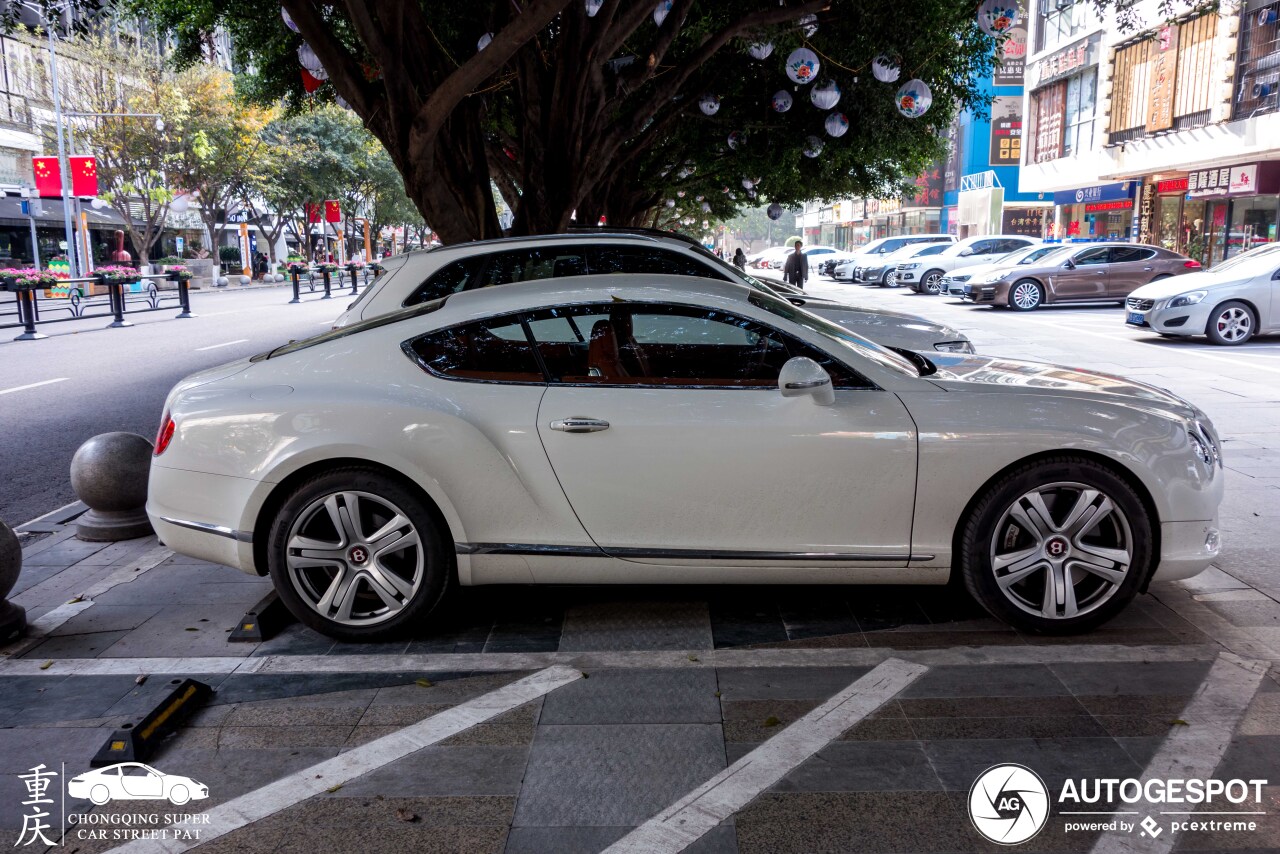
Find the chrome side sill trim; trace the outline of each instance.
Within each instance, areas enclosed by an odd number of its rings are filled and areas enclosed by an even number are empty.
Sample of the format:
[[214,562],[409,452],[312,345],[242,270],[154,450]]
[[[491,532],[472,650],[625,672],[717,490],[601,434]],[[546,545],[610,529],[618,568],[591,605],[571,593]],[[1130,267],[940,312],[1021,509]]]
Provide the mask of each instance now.
[[167,517],[159,517],[163,521],[176,526],[224,537],[246,543],[252,543],[252,533],[234,530],[224,526],[220,526],[207,523],[176,519]]
[[867,554],[828,552],[791,552],[673,549],[618,547],[601,548],[590,546],[572,546],[507,543],[454,543],[457,554],[553,555],[572,557],[599,557],[612,556],[627,559],[643,558],[742,561],[808,561],[831,562],[921,561],[933,560],[933,555],[897,554]]

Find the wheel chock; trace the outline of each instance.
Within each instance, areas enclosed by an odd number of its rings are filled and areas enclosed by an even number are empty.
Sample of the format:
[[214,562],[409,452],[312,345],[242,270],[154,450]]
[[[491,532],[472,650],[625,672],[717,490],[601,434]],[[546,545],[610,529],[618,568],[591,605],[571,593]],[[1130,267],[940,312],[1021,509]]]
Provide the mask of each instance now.
[[275,591],[272,591],[251,609],[245,615],[228,637],[228,642],[237,642],[254,643],[267,640],[279,633],[284,627],[293,622],[294,618]]
[[214,691],[208,684],[189,678],[171,680],[173,687],[156,707],[135,723],[127,724],[116,730],[93,758],[90,765],[95,768],[131,761],[145,762],[163,739],[177,729],[181,722],[207,701]]

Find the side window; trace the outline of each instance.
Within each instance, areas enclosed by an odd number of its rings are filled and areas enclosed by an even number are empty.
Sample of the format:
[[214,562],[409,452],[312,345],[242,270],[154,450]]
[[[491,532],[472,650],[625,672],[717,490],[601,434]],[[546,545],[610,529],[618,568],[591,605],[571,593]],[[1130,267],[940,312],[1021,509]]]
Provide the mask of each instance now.
[[886,254],[894,252],[900,249],[905,245],[905,241],[899,240],[889,240],[878,249],[878,254]]
[[1139,262],[1148,260],[1154,257],[1156,254],[1155,250],[1141,247],[1111,247],[1110,252],[1109,259],[1111,263]]
[[[826,367],[838,388],[864,388],[867,384],[834,359],[797,340],[762,325],[715,310],[669,305],[605,305],[543,310],[532,315],[530,324],[541,357],[554,381],[571,384],[590,384],[682,387],[707,386],[738,388],[775,388],[781,367],[792,356],[807,355]],[[567,321],[587,336],[585,341],[568,340],[551,332],[553,322]]]
[[952,244],[946,243],[932,243],[924,246],[912,255],[912,257],[922,257],[940,254]]
[[591,274],[612,274],[617,273],[679,275],[728,280],[727,276],[698,260],[667,249],[644,246],[606,245],[588,247],[585,252],[587,267]]
[[509,316],[486,320],[429,333],[407,342],[405,346],[423,368],[436,375],[450,379],[507,383],[544,383],[545,379],[518,317]]
[[996,251],[1001,254],[1006,254],[1023,249],[1030,245],[1029,241],[1014,239],[1006,239],[999,242]]
[[543,279],[583,275],[587,272],[583,254],[574,247],[550,247],[543,249],[513,250],[490,255],[479,287],[487,287]]
[[1085,266],[1107,264],[1110,251],[1108,247],[1095,247],[1078,253],[1073,258],[1075,264]]
[[994,253],[997,241],[992,240],[983,240],[977,242],[971,246],[971,253],[974,255],[985,255]]
[[473,256],[447,264],[431,276],[405,299],[403,306],[419,304],[460,292],[480,287],[477,279],[483,260],[483,256]]

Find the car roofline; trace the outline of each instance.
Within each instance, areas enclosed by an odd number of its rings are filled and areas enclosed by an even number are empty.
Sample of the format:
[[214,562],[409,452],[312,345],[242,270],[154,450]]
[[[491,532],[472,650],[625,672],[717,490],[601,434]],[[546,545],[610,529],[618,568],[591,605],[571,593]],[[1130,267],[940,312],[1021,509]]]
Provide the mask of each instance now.
[[659,237],[667,237],[701,246],[696,241],[666,232],[640,233],[631,229],[623,229],[607,232],[589,229],[572,230],[549,234],[500,237],[435,246],[424,249],[414,249],[395,257],[411,257],[473,247],[497,246],[508,245],[524,242],[540,242],[545,240],[562,239],[568,238],[577,240],[585,237],[608,238],[616,238],[620,237],[651,241]]

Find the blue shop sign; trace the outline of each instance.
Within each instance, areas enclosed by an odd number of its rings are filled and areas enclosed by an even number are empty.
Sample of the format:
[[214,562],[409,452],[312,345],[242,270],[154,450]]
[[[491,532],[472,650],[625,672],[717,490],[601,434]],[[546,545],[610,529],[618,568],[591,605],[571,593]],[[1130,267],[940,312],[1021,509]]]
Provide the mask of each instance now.
[[1118,183],[1058,192],[1054,192],[1054,205],[1067,205],[1081,203],[1091,203],[1109,201],[1116,201],[1133,198],[1138,182],[1134,181]]

